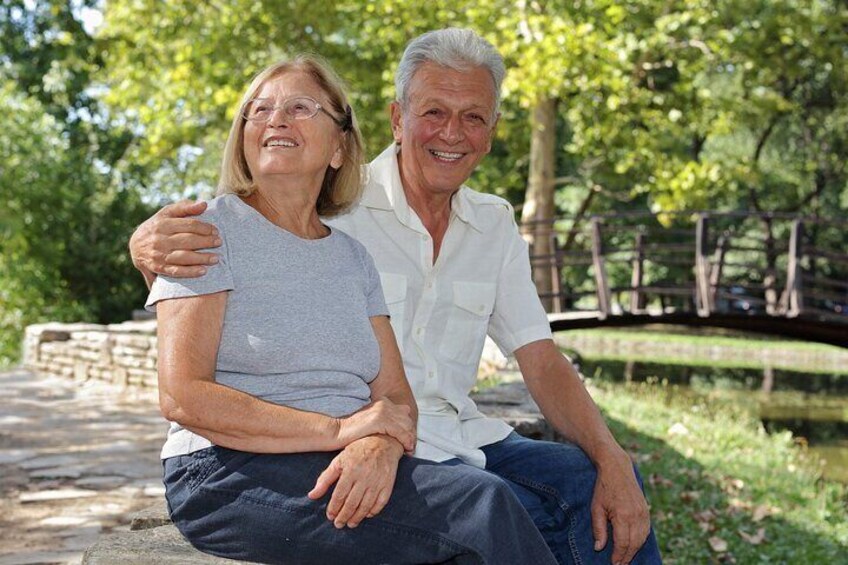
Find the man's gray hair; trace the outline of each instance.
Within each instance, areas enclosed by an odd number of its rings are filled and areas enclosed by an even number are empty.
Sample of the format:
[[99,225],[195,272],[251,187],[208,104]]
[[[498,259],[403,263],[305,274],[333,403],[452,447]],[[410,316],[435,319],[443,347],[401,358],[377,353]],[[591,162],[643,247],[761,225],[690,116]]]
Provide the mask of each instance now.
[[499,105],[501,85],[507,72],[502,57],[492,44],[470,29],[458,28],[446,28],[425,33],[414,39],[408,44],[404,52],[395,75],[396,98],[405,106],[408,101],[405,98],[410,83],[415,73],[422,64],[430,62],[459,71],[467,71],[475,67],[484,67],[492,76],[497,111]]

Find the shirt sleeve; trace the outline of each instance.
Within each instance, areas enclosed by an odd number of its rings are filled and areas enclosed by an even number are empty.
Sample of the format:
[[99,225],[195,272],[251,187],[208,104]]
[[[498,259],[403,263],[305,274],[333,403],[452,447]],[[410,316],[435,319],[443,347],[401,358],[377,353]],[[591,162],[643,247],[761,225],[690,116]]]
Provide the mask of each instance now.
[[157,302],[164,300],[213,294],[218,292],[234,290],[233,276],[231,271],[226,236],[220,222],[205,213],[198,218],[208,223],[215,225],[218,229],[222,243],[221,247],[202,250],[216,253],[219,259],[218,263],[207,267],[207,271],[204,275],[194,278],[177,278],[161,275],[155,279],[145,305],[146,311],[155,312]]
[[494,309],[489,322],[488,333],[506,356],[512,355],[516,349],[535,341],[553,338],[548,320],[531,277],[528,244],[520,235],[516,224],[512,219],[505,249],[504,259],[498,281]]
[[359,249],[365,272],[365,288],[367,313],[369,317],[380,316],[389,316],[389,311],[384,296],[379,275],[372,257],[364,247],[359,243]]

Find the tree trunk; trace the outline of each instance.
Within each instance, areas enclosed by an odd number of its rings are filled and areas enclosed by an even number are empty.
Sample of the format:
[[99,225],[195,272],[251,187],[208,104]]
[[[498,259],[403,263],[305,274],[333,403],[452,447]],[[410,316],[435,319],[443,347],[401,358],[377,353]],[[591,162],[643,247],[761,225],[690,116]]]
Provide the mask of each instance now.
[[559,276],[553,243],[552,222],[555,214],[554,201],[555,146],[556,142],[555,130],[557,101],[552,98],[544,98],[537,103],[532,112],[531,119],[531,138],[529,179],[522,211],[525,238],[529,244],[531,257],[538,257],[532,262],[534,282],[547,312],[553,311],[554,301],[552,295],[553,288],[559,288]]

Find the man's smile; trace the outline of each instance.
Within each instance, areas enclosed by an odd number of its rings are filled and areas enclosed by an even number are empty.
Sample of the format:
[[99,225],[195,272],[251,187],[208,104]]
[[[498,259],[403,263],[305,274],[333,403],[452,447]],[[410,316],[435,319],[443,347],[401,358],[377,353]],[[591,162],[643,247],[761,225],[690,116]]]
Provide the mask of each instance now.
[[430,149],[429,151],[437,160],[445,162],[455,162],[465,156],[465,153],[451,152],[439,151]]

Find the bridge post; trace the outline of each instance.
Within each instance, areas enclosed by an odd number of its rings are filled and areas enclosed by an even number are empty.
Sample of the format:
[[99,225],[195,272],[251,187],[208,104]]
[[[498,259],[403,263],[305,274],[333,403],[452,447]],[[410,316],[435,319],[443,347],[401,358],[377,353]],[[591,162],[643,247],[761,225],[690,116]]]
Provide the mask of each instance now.
[[725,260],[729,245],[728,235],[721,235],[717,241],[715,254],[710,272],[709,289],[710,290],[709,297],[711,311],[715,311],[715,307],[717,290],[720,284]]
[[802,273],[801,262],[803,251],[802,241],[804,229],[803,222],[799,219],[794,221],[792,225],[789,246],[786,289],[783,296],[784,300],[784,306],[787,317],[796,317],[800,315],[803,309],[802,278]]
[[700,214],[697,221],[696,230],[695,285],[696,283],[695,296],[696,309],[699,316],[703,317],[707,317],[711,314],[710,285],[710,264],[708,256],[708,224],[709,220],[707,214]]
[[592,256],[598,301],[599,318],[604,319],[611,313],[611,299],[609,285],[605,265],[604,252],[601,231],[601,223],[599,218],[594,217],[591,219],[592,249]]
[[551,259],[551,266],[550,271],[552,291],[553,293],[552,300],[552,312],[560,314],[563,310],[563,289],[562,278],[563,252],[562,248],[559,244],[555,223],[557,219],[552,217],[550,235],[551,241],[550,245],[553,255]]
[[634,314],[642,312],[645,307],[645,296],[641,289],[644,281],[644,233],[640,232],[636,234],[634,253],[634,257],[632,261],[631,291],[630,298],[630,313]]

